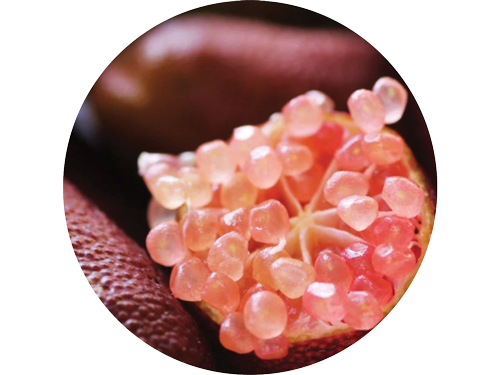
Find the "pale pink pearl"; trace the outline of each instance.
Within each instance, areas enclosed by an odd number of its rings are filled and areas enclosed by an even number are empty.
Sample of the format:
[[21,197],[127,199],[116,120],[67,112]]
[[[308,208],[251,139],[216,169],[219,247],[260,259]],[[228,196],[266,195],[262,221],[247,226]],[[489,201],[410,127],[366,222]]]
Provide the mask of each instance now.
[[211,182],[215,184],[221,183],[231,178],[235,171],[236,167],[236,163],[233,157],[231,157],[231,153],[228,145],[224,142],[220,140],[216,140],[201,145],[196,152],[196,161],[198,167],[207,178]]
[[361,89],[354,92],[349,98],[347,104],[351,115],[355,123],[363,132],[368,133],[379,132],[384,127],[385,119],[385,111],[381,101],[371,90]]
[[407,104],[408,94],[406,90],[399,82],[392,78],[388,77],[381,77],[375,84],[372,91],[380,98],[385,110],[385,124],[392,124],[400,120]]
[[308,91],[305,95],[315,103],[322,108],[325,113],[329,113],[333,112],[335,108],[335,104],[331,98],[324,93],[320,91],[316,90],[310,90],[312,91]]
[[179,224],[175,221],[172,220],[161,223],[153,228],[149,233],[146,239],[146,247],[152,259],[157,263],[167,267],[173,266],[186,257],[188,253],[183,241]]
[[293,99],[285,105],[282,111],[284,117],[286,129],[291,136],[298,137],[307,137],[316,133],[320,128],[324,119],[324,112],[321,107],[305,95],[301,95]]
[[346,306],[346,314],[344,320],[350,327],[360,330],[369,330],[375,327],[383,318],[383,314],[379,305],[374,296],[367,292],[361,291],[355,291],[348,294]]
[[372,198],[368,196],[363,196],[353,195],[340,201],[337,207],[338,214],[343,221],[352,228],[357,231],[362,231],[370,226],[378,216],[378,203]]
[[253,351],[253,343],[254,337],[249,333],[244,324],[243,313],[239,312],[233,312],[227,316],[221,325],[219,336],[221,344],[227,349],[240,354],[249,353]]
[[366,195],[369,190],[369,183],[366,177],[361,172],[343,171],[338,171],[333,174],[327,182],[324,189],[324,195],[326,200],[330,203],[335,206],[343,199],[352,195]]
[[287,322],[287,309],[284,300],[273,292],[267,291],[262,291],[252,294],[245,304],[243,311],[245,325],[249,332],[261,339],[271,339],[280,335],[284,332]]
[[239,164],[244,161],[247,155],[255,148],[261,146],[268,145],[269,141],[260,128],[255,126],[249,125],[245,125],[234,129],[232,137],[229,144],[230,149],[235,162]]
[[253,208],[250,212],[250,232],[253,239],[259,242],[272,244],[276,244],[283,238],[285,238],[289,230],[289,217],[288,212],[282,203],[273,199],[264,202]]
[[403,177],[388,177],[385,181],[382,193],[382,197],[384,200],[395,213],[400,216],[410,218],[417,216],[421,212],[425,198],[425,194],[423,190],[419,185],[407,178]]
[[404,152],[404,140],[398,135],[386,133],[381,133],[379,134],[366,134],[363,138],[362,145],[362,149],[364,153],[372,163],[379,165],[385,165],[394,163],[402,159]]
[[267,146],[260,146],[251,151],[245,160],[241,168],[244,174],[245,174],[252,184],[261,189],[267,189],[275,185],[281,176],[283,168],[282,164],[274,150]]
[[345,306],[346,298],[345,291],[341,290],[333,284],[327,283],[313,282],[315,283],[310,284],[303,297],[303,305],[305,312],[314,318],[333,323],[341,321],[345,315]]

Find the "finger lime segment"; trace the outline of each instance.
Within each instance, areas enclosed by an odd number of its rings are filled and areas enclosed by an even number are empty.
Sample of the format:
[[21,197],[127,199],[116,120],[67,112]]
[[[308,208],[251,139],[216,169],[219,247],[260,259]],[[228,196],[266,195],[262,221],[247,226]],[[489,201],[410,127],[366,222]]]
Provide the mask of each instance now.
[[348,100],[349,114],[334,111],[335,104],[324,93],[312,91],[293,99],[261,125],[245,125],[235,128],[229,141],[215,140],[201,145],[195,152],[184,153],[178,156],[142,153],[138,161],[139,171],[155,200],[149,215],[153,227],[147,239],[147,248],[152,258],[159,264],[173,267],[170,283],[173,294],[179,299],[195,302],[219,327],[219,340],[226,349],[240,354],[254,352],[259,359],[272,361],[290,355],[296,345],[309,340],[321,340],[372,329],[396,304],[412,280],[426,250],[432,225],[433,212],[429,194],[409,149],[399,135],[385,128],[385,124],[397,120],[404,111],[405,94],[396,83],[384,78],[376,83],[373,90],[357,90]]

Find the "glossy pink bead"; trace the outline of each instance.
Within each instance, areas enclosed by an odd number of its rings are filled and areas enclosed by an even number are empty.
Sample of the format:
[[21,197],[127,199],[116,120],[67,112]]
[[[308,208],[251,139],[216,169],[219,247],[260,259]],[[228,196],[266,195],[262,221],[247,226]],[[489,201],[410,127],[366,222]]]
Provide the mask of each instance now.
[[277,153],[282,163],[283,167],[283,175],[297,175],[307,171],[311,168],[314,162],[313,154],[310,149],[306,146],[298,144],[292,144],[282,143],[277,146]]
[[384,127],[385,121],[385,110],[379,97],[372,91],[364,89],[360,89],[355,91],[349,98],[347,102],[347,106],[355,124],[366,133],[370,133],[379,132]]
[[414,253],[406,247],[400,247],[389,244],[378,245],[372,256],[372,263],[375,270],[376,271],[392,278],[402,278],[408,275],[414,268],[416,263],[416,259]]
[[244,268],[246,262],[250,254],[248,250],[248,242],[239,234],[235,232],[230,232],[218,238],[214,243],[210,249],[207,258],[207,265],[212,272],[217,272],[225,274],[233,280],[237,281],[243,276]]
[[277,244],[281,238],[285,238],[289,230],[289,216],[287,211],[283,204],[276,200],[272,199],[262,203],[255,207],[250,212],[250,232],[253,239],[259,242],[271,244]]
[[356,135],[350,139],[336,152],[335,156],[338,164],[341,169],[352,171],[359,171],[367,167],[370,163],[370,161],[364,153],[362,149],[362,135]]
[[176,221],[166,221],[154,227],[149,233],[146,239],[146,247],[152,259],[157,263],[167,267],[173,266],[186,257],[188,253],[183,241],[179,225]]
[[244,354],[252,352],[254,348],[254,337],[249,333],[244,324],[243,314],[240,312],[233,312],[226,316],[220,327],[219,337],[221,344],[227,349],[240,354]]
[[174,296],[179,299],[192,302],[197,301],[201,301],[202,297],[201,296],[207,279],[210,275],[210,272],[206,265],[198,258],[193,257],[180,262],[173,268],[170,280],[170,288]]
[[353,274],[349,267],[344,259],[332,251],[327,249],[320,252],[317,257],[314,265],[317,277],[316,276],[317,281],[325,283],[331,283],[344,290],[348,291],[351,285],[353,278]]
[[262,291],[252,294],[245,304],[243,312],[245,325],[249,332],[261,339],[272,339],[282,334],[286,328],[287,320],[287,309],[284,301],[275,293],[268,291]]
[[346,324],[355,329],[360,330],[369,330],[373,328],[382,320],[383,316],[381,309],[374,296],[369,293],[361,291],[357,291],[348,293],[346,308],[346,314],[344,320]]
[[232,156],[237,164],[240,164],[253,149],[257,147],[269,144],[268,138],[264,134],[260,128],[255,126],[249,125],[244,125],[246,126],[241,126],[234,129],[232,138],[229,143],[230,151],[231,149]]
[[267,146],[261,146],[252,150],[243,163],[241,167],[242,170],[252,184],[261,189],[266,189],[270,188],[276,184],[281,176],[283,169],[282,163],[274,150]]
[[409,219],[393,215],[391,216],[377,218],[374,223],[361,233],[362,237],[369,242],[377,246],[377,245],[390,243],[396,246],[407,247],[413,239],[415,235],[415,226]]
[[425,194],[423,190],[419,185],[407,178],[403,177],[388,177],[385,181],[382,193],[382,197],[384,200],[395,213],[400,216],[410,218],[417,216],[421,212],[425,198]]
[[271,339],[266,340],[258,339],[259,338],[254,339],[254,350],[257,357],[264,360],[280,359],[286,357],[289,351],[289,343],[287,339],[283,334],[279,336]]
[[400,120],[407,104],[408,94],[406,90],[399,82],[392,78],[388,77],[383,77],[378,79],[373,88],[373,92],[378,96],[385,110],[385,124],[392,124]]
[[229,179],[234,174],[236,166],[236,162],[232,156],[228,145],[224,142],[220,140],[216,140],[200,145],[196,151],[196,156],[197,166],[211,183],[221,183]]
[[387,133],[382,133],[378,134],[367,134],[363,137],[362,148],[364,153],[372,163],[379,165],[386,165],[394,163],[402,159],[404,152],[404,141],[400,136]]
[[350,196],[355,195],[363,196],[367,194],[369,190],[369,183],[365,176],[362,173],[349,171],[337,171],[328,180],[324,189],[324,195],[326,200],[330,203],[335,206],[343,199]]
[[219,221],[220,219],[219,214],[216,210],[210,209],[192,209],[186,214],[183,226],[183,236],[187,247],[193,251],[201,251],[209,249],[217,238],[217,233]]
[[378,203],[372,198],[368,196],[362,196],[354,195],[343,199],[339,203],[337,207],[337,211],[340,218],[350,227],[357,231],[362,231],[372,224],[377,217],[378,213]]
[[316,133],[320,128],[324,118],[324,112],[321,107],[308,97],[304,95],[302,95],[293,99],[285,105],[282,111],[285,122],[286,130],[291,136],[298,137],[307,137]]
[[203,301],[218,310],[223,314],[226,315],[236,310],[240,301],[240,293],[238,285],[230,278],[222,273],[213,272],[206,280],[204,288],[201,296]]
[[310,265],[298,259],[282,257],[274,261],[271,266],[271,273],[273,277],[275,286],[286,296],[292,299],[301,298],[309,284],[311,284],[315,279],[316,273],[314,268]]
[[328,283],[315,282],[309,285],[303,297],[303,307],[306,313],[312,317],[318,319],[328,322],[333,323],[341,321],[345,315],[345,308],[346,296],[345,292],[334,285],[335,284]]

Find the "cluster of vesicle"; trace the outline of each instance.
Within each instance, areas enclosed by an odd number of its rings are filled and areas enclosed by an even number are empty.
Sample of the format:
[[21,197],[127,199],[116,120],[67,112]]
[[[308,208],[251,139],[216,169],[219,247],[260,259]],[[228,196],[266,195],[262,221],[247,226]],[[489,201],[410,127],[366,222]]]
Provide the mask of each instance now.
[[350,114],[339,114],[356,125],[350,128],[327,119],[335,118],[333,101],[320,91],[311,91],[292,100],[260,126],[246,125],[235,128],[230,141],[216,140],[203,144],[193,153],[184,153],[179,156],[143,153],[139,159],[139,172],[154,197],[147,215],[152,228],[146,240],[147,249],[155,262],[173,268],[170,281],[171,292],[181,300],[203,303],[221,316],[220,341],[224,347],[238,353],[253,352],[263,360],[287,356],[290,337],[301,329],[301,322],[314,322],[359,330],[370,330],[384,317],[383,308],[393,300],[394,282],[409,275],[416,267],[416,256],[412,250],[416,222],[424,202],[424,190],[410,179],[403,159],[405,144],[400,136],[384,130],[384,126],[399,121],[406,105],[407,93],[398,81],[385,77],[375,83],[373,90],[356,90],[347,101]]

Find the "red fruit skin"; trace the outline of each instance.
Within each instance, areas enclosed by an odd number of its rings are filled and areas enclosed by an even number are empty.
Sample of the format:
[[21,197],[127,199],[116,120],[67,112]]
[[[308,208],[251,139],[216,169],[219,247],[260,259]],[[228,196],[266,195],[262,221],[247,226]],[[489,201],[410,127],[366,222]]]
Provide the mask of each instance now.
[[69,235],[77,259],[87,279],[97,295],[108,309],[125,327],[142,340],[159,351],[173,358],[191,365],[207,369],[215,369],[213,356],[206,341],[192,317],[188,314],[170,292],[166,278],[158,266],[154,264],[145,251],[129,238],[97,208],[92,204],[71,184],[65,180],[63,184],[65,213]]
[[288,356],[280,359],[264,360],[257,357],[253,352],[248,354],[238,354],[221,347],[219,339],[219,325],[217,324],[195,304],[189,304],[187,308],[195,318],[204,328],[215,352],[218,358],[224,358],[218,365],[218,371],[235,374],[266,374],[282,372],[300,368],[319,362],[340,352],[356,342],[370,331],[352,331],[332,336],[322,338],[303,341],[290,344]]

